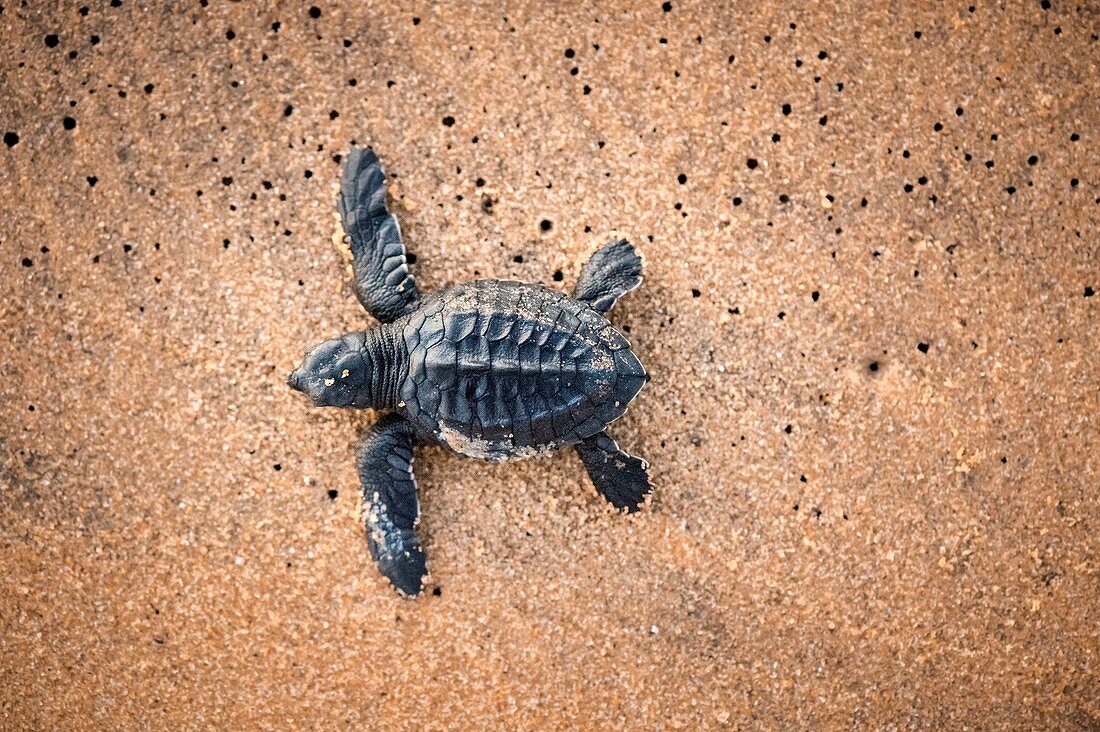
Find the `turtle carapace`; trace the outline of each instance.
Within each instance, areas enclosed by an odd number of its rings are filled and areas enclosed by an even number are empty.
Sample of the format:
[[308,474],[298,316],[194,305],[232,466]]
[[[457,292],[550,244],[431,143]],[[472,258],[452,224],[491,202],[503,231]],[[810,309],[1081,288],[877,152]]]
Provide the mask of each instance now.
[[398,223],[386,206],[385,176],[377,157],[370,149],[352,149],[344,170],[338,204],[352,263],[358,299],[381,325],[324,342],[310,349],[287,383],[321,406],[369,408],[386,412],[360,441],[357,465],[363,491],[369,551],[382,572],[405,596],[421,593],[427,575],[426,560],[416,529],[420,510],[412,467],[414,443],[439,444],[460,455],[495,461],[522,458],[573,445],[598,492],[619,509],[636,511],[650,490],[646,461],[623,452],[604,429],[623,414],[648,377],[629,343],[605,317],[618,298],[641,284],[642,259],[626,239],[603,245],[582,268],[572,296],[539,284],[479,279],[430,295],[421,295],[410,272]]

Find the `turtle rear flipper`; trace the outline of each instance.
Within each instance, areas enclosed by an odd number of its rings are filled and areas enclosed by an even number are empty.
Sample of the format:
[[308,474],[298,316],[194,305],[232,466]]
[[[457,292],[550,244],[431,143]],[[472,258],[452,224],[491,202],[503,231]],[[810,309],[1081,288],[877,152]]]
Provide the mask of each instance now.
[[380,418],[361,441],[357,454],[357,466],[364,498],[365,518],[369,550],[380,571],[405,596],[415,596],[421,592],[427,572],[425,555],[415,529],[419,516],[417,488],[412,469],[413,428],[404,418],[392,413]]
[[642,281],[642,258],[628,241],[624,239],[606,244],[594,253],[582,268],[574,290],[574,299],[584,303],[601,313],[606,313],[612,308],[618,298],[639,286]]
[[397,220],[388,210],[385,203],[386,191],[385,176],[378,158],[371,149],[352,148],[344,167],[338,204],[346,241],[351,249],[357,296],[366,310],[381,322],[392,322],[416,307],[419,296],[413,276],[409,273],[405,249]]
[[622,451],[614,440],[603,431],[575,445],[577,452],[597,491],[617,508],[629,512],[636,512],[652,488],[647,475],[648,465],[646,461]]

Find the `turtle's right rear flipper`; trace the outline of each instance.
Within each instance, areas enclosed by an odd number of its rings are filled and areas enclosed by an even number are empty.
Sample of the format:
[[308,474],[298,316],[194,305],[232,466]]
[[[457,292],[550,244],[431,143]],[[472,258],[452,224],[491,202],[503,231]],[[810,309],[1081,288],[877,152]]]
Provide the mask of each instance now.
[[628,454],[620,449],[615,441],[603,431],[575,445],[577,452],[597,491],[617,508],[629,512],[636,512],[652,489],[647,474],[648,465],[645,460]]
[[642,281],[642,258],[628,241],[623,239],[605,245],[597,251],[592,256],[583,266],[574,290],[574,299],[585,303],[601,313],[607,313],[613,306],[618,298],[639,286]]

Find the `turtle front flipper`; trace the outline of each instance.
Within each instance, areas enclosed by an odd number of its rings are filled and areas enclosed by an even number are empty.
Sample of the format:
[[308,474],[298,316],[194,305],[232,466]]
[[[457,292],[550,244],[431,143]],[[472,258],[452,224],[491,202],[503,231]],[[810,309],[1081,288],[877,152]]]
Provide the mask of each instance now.
[[652,488],[647,475],[648,465],[646,461],[622,451],[614,440],[603,431],[575,445],[578,454],[597,491],[617,508],[629,512],[636,512]]
[[388,210],[385,203],[386,192],[385,175],[376,154],[370,149],[352,148],[344,167],[338,206],[347,243],[351,250],[358,298],[367,311],[381,322],[392,322],[416,307],[419,297],[414,279],[408,269],[405,249],[397,220]]
[[404,418],[392,413],[380,418],[362,439],[357,452],[357,466],[364,498],[365,520],[369,550],[380,571],[405,596],[415,596],[422,591],[427,572],[425,555],[415,529],[420,515],[416,483],[412,470],[414,429]]
[[574,290],[574,299],[584,303],[601,313],[607,313],[613,306],[618,298],[639,286],[642,281],[642,258],[628,241],[624,239],[606,244],[594,253],[582,268]]

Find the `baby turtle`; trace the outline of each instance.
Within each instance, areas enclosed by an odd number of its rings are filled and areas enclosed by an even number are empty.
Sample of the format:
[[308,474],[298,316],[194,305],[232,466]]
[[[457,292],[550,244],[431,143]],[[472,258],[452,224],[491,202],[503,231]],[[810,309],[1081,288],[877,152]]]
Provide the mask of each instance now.
[[458,454],[494,461],[524,458],[572,444],[599,493],[618,508],[635,512],[650,490],[646,461],[623,452],[604,429],[621,415],[649,378],[627,341],[604,317],[619,297],[640,285],[642,260],[628,241],[619,239],[600,248],[583,267],[571,297],[542,285],[500,280],[475,280],[429,296],[420,294],[410,273],[397,219],[385,208],[386,178],[373,150],[352,148],[344,169],[338,204],[347,243],[351,249],[358,299],[382,325],[323,342],[309,350],[287,384],[309,396],[316,405],[388,410],[360,441],[356,460],[364,497],[368,547],[382,574],[405,596],[420,594],[427,574],[424,552],[415,530],[420,514],[413,469],[413,443],[440,444]]

